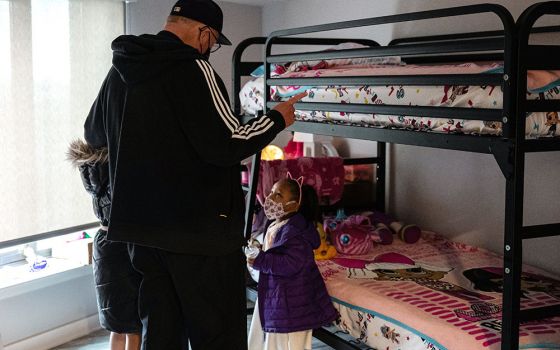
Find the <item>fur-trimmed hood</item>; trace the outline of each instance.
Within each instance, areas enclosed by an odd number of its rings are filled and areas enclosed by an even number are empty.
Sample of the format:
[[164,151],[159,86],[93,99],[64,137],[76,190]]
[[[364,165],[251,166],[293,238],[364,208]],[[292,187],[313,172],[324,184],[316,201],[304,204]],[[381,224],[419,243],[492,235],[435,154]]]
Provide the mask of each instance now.
[[108,151],[106,147],[95,149],[81,139],[78,139],[71,142],[68,149],[67,154],[67,159],[72,162],[73,165],[77,167],[86,164],[94,164],[98,162],[107,163],[108,159]]

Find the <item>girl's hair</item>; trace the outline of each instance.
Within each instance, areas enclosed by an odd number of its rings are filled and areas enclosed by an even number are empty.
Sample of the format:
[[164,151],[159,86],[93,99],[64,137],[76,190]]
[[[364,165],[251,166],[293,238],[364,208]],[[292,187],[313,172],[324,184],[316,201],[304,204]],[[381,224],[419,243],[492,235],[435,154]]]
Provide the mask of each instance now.
[[[309,185],[305,184],[301,186],[301,199],[300,206],[298,212],[303,215],[306,220],[311,221],[320,221],[321,217],[320,216],[319,203],[317,194],[313,187]],[[286,178],[285,183],[293,199],[296,201],[300,198],[300,187],[298,183],[294,179]]]

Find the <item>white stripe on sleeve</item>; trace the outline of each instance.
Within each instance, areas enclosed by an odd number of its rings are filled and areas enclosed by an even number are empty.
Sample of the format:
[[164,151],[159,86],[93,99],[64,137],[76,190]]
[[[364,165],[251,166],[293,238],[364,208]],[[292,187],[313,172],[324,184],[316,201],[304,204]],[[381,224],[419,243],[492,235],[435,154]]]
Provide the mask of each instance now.
[[206,61],[202,60],[197,60],[200,64],[202,69],[206,72],[206,76],[208,84],[215,94],[218,105],[221,107],[221,111],[224,115],[229,121],[234,128],[239,126],[239,122],[237,118],[233,114],[228,104],[225,100],[216,81],[213,68]]
[[239,125],[239,121],[233,114],[225,100],[217,83],[216,82],[213,68],[205,61],[201,60],[196,60],[196,61],[204,76],[209,87],[214,104],[216,110],[222,119],[224,123],[232,133],[231,137],[234,138],[247,140],[253,137],[261,134],[267,131],[274,125],[274,121],[265,115],[250,125]]

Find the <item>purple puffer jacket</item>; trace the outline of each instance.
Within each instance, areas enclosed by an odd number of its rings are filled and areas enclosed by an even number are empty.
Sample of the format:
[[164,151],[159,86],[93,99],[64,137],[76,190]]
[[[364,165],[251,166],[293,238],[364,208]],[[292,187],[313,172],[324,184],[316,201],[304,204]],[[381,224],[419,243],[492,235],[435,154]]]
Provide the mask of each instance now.
[[314,329],[328,324],[336,319],[338,315],[327,292],[325,285],[314,259],[313,250],[320,245],[319,235],[314,225],[306,220],[301,214],[296,214],[279,230],[271,247],[265,252],[260,252],[254,262],[253,267],[260,272],[258,287],[258,304],[261,322],[264,332],[287,333]]

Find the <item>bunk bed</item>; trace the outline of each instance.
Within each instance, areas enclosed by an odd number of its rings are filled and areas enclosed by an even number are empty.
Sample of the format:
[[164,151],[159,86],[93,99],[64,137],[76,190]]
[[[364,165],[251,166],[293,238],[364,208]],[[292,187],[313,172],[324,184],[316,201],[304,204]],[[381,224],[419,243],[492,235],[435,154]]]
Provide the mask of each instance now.
[[[485,310],[498,318],[494,324],[501,337],[485,343],[482,333],[481,348],[520,349],[520,325],[524,325],[521,336],[527,336],[527,324],[537,330],[542,326],[538,320],[546,319],[543,324],[553,327],[548,333],[558,334],[560,299],[550,304],[540,303],[538,307],[528,308],[521,285],[528,278],[522,271],[522,240],[560,235],[560,223],[528,226],[523,225],[523,201],[525,154],[532,152],[560,151],[560,140],[551,123],[544,134],[551,137],[541,137],[527,132],[526,115],[560,111],[560,101],[558,96],[539,96],[533,99],[527,91],[528,74],[532,71],[559,70],[560,45],[529,45],[530,33],[559,31],[558,27],[534,28],[535,23],[542,15],[560,15],[560,1],[535,4],[526,9],[516,22],[504,7],[494,4],[473,5],[319,25],[276,31],[267,38],[254,38],[246,40],[237,47],[233,61],[234,110],[240,115],[241,105],[238,96],[241,89],[241,77],[249,75],[255,68],[264,63],[263,96],[264,112],[277,104],[270,92],[280,86],[330,87],[401,86],[429,87],[434,86],[493,86],[501,88],[500,104],[491,108],[476,106],[367,104],[356,101],[341,101],[320,102],[305,100],[295,105],[300,117],[290,129],[294,131],[377,141],[377,155],[369,160],[377,165],[377,209],[383,211],[385,201],[386,143],[393,143],[489,154],[493,155],[503,174],[506,182],[503,256],[499,257],[501,265],[497,272],[502,279],[500,312]],[[408,64],[429,65],[463,62],[500,61],[499,73],[484,69],[479,72],[400,74],[318,76],[313,75],[272,76],[270,65],[289,62],[399,56]],[[395,39],[386,47],[362,40],[324,39],[292,36],[343,29],[484,13],[495,14],[504,30]],[[473,121],[481,121],[483,125],[500,125],[501,130],[490,135],[472,135],[449,129],[438,132],[430,128],[419,130],[390,124],[355,123],[364,119],[337,120],[326,118],[324,112],[347,114],[434,118]],[[339,44],[348,41],[359,42],[370,47],[330,51],[303,52],[286,54],[272,54],[272,48],[278,45],[324,45]],[[342,339],[325,329],[314,331],[314,336],[336,349],[359,349],[355,344]],[[242,62],[241,57],[247,46],[264,43],[264,62]],[[252,176],[249,185],[244,189],[248,191],[246,222],[250,224],[255,204],[255,191],[259,176]],[[444,349],[434,334],[421,334],[428,348]],[[258,174],[260,159],[258,154],[253,158],[251,174]],[[560,342],[548,342],[531,347],[558,348]],[[370,310],[366,309],[359,317],[367,317]],[[249,236],[251,228],[247,223],[245,234]],[[321,114],[316,111],[323,113],[323,118],[312,118]]]

